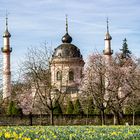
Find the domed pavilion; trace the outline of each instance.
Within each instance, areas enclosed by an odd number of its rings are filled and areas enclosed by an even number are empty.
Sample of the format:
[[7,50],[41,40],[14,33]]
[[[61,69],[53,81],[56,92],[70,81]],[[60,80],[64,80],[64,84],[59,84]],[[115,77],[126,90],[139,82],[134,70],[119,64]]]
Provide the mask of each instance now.
[[78,93],[80,84],[82,79],[82,75],[83,69],[85,63],[82,56],[79,48],[73,44],[72,43],[72,38],[69,34],[68,31],[68,27],[67,16],[66,19],[66,33],[62,38],[62,44],[59,45],[54,51],[51,62],[51,82],[53,87],[64,93],[72,94],[74,93]]

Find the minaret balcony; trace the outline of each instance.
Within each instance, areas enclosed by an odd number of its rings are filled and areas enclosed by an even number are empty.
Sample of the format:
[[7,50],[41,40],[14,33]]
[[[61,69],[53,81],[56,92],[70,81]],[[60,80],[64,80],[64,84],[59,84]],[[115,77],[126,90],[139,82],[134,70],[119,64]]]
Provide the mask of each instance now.
[[6,75],[11,75],[11,72],[9,71],[4,71],[3,74]]
[[1,50],[3,53],[11,53],[12,52],[12,48],[6,48],[2,47]]
[[113,54],[113,50],[107,51],[103,50],[103,54],[106,55],[112,55]]

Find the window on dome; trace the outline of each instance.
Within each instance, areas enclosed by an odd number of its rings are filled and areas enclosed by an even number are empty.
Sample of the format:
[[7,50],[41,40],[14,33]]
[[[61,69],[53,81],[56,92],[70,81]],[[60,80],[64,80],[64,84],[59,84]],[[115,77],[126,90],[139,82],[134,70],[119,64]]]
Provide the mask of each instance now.
[[69,73],[69,80],[72,81],[74,80],[74,73],[75,72],[71,71]]
[[57,80],[61,80],[62,79],[62,75],[60,71],[58,71],[56,76]]

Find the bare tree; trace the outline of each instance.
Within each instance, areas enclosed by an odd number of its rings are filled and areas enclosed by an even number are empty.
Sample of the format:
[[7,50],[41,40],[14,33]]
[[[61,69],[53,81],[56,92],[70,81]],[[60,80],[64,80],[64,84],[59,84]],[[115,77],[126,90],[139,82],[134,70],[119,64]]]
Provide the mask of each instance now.
[[[110,84],[107,89],[107,90],[109,94],[109,100],[108,104],[109,108],[112,112],[114,115],[114,124],[120,124],[120,117],[122,117],[123,113],[123,108],[124,108],[128,98],[135,92],[136,88],[136,82],[133,81],[135,81],[134,74],[135,76],[137,75],[136,70],[137,65],[136,64],[134,60],[131,59],[133,58],[129,58],[122,61],[119,56],[120,55],[116,55],[112,60],[112,63],[108,71],[109,73],[109,78],[110,76],[109,82],[110,80]],[[121,60],[121,64],[120,62]]]
[[86,97],[90,97],[93,98],[94,105],[99,109],[101,113],[101,117],[102,125],[106,124],[105,123],[105,112],[104,112],[107,106],[107,101],[105,100],[107,84],[105,84],[105,79],[106,81],[108,77],[106,77],[106,66],[104,62],[104,57],[101,55],[97,53],[90,56],[89,61],[86,68],[83,81],[82,90],[86,95]]
[[22,110],[23,114],[27,114],[26,115],[30,113],[31,111],[32,113],[32,109],[33,97],[31,91],[31,85],[30,87],[29,83],[25,83],[22,81],[23,82],[16,81],[12,83],[12,95],[11,100],[15,102],[16,102],[17,106],[21,108],[22,108]]
[[139,113],[140,109],[140,99],[139,92],[136,92],[132,94],[127,100],[127,102],[125,106],[126,109],[130,111],[128,112],[133,115],[132,120],[132,124],[135,125],[135,115],[138,110]]
[[138,80],[139,75],[137,71],[137,66],[134,59],[133,61],[132,58],[128,58],[125,60],[120,60],[120,56],[119,55],[115,55],[110,61],[109,65],[105,63],[105,61],[104,57],[100,54],[93,54],[89,59],[86,70],[85,71],[85,76],[83,82],[82,89],[83,91],[86,95],[86,97],[92,97],[93,99],[94,104],[100,111],[101,112],[101,116],[102,124],[105,124],[105,116],[104,112],[106,108],[112,112],[114,116],[114,124],[120,124],[120,117],[122,117],[123,113],[123,109],[125,106],[128,99],[131,95],[135,93],[135,91],[139,89],[138,88],[140,83],[139,78]]
[[128,78],[125,80],[127,80],[127,84],[131,87],[132,91],[132,95],[131,93],[130,97],[128,97],[126,104],[127,107],[132,111],[133,117],[133,126],[135,123],[135,114],[138,110],[139,112],[140,106],[140,93],[139,95],[140,91],[140,71],[139,62],[135,60],[135,65],[132,66],[131,64],[131,70],[128,74]]
[[31,85],[32,96],[34,100],[33,102],[34,102],[32,106],[34,109],[38,108],[38,111],[36,109],[35,112],[36,112],[40,111],[40,113],[42,112],[50,115],[50,122],[53,126],[54,122],[53,115],[53,112],[55,108],[55,102],[57,101],[62,103],[64,97],[64,93],[62,93],[54,87],[51,83],[51,77],[50,64],[51,54],[46,46],[42,47],[44,48],[36,49],[29,49],[27,54],[26,59],[23,63],[23,64],[22,68],[25,80],[29,85]]

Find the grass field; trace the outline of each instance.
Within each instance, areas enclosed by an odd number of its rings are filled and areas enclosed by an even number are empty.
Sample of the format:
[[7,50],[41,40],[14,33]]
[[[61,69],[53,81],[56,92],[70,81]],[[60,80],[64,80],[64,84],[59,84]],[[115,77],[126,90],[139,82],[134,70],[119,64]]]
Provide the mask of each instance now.
[[0,140],[12,140],[10,139],[17,140],[140,140],[140,126],[12,126],[10,127],[0,126]]

